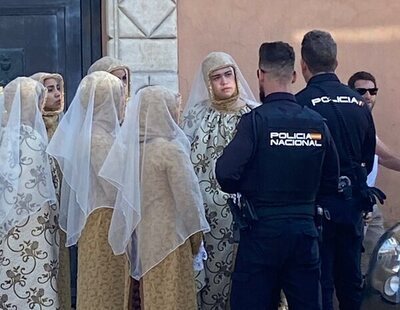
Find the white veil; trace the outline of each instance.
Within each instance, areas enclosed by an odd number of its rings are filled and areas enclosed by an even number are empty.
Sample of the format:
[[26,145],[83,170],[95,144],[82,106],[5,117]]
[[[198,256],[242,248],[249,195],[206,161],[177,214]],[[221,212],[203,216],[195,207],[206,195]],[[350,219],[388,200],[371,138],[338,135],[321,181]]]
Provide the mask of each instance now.
[[60,226],[67,234],[66,246],[76,245],[89,214],[97,208],[114,206],[116,193],[113,187],[99,177],[98,173],[119,131],[120,123],[123,118],[125,105],[123,84],[118,78],[104,71],[99,71],[91,74],[82,79],[75,96],[68,110],[62,119],[47,149],[48,153],[57,159],[63,175],[61,190],[60,213]]
[[139,106],[136,101],[137,97],[132,97],[127,105],[126,113],[126,117],[119,133],[98,175],[105,179],[118,189],[108,236],[109,243],[115,255],[121,254],[125,252],[134,230],[140,220],[141,215],[140,208],[140,165],[139,160],[140,156],[139,139]]
[[126,120],[122,126],[120,138],[117,139],[100,173],[104,177],[118,188],[118,197],[115,209],[125,216],[117,216],[116,211],[113,224],[122,230],[120,242],[123,242],[114,253],[119,253],[123,250],[127,251],[131,266],[131,276],[138,280],[196,232],[209,231],[209,226],[205,217],[202,198],[197,178],[195,174],[189,157],[190,151],[190,144],[183,132],[176,123],[172,116],[177,118],[179,109],[178,96],[171,91],[161,86],[151,86],[140,90],[131,103],[128,104]]
[[124,64],[121,60],[108,56],[104,56],[96,61],[90,66],[88,70],[88,74],[90,74],[97,71],[105,71],[111,73],[116,70],[120,69],[124,70],[127,78],[126,85],[127,85],[126,94],[127,98],[131,97],[130,96],[131,90],[131,84],[130,86],[131,78],[131,72],[128,66]]
[[186,134],[192,143],[195,133],[199,126],[208,108],[210,108],[213,101],[214,100],[209,76],[211,72],[229,66],[234,69],[238,90],[238,98],[242,99],[246,104],[252,108],[256,107],[259,105],[238,66],[234,60],[230,55],[223,52],[212,52],[205,58],[196,73],[186,105],[183,112],[182,125]]
[[61,75],[57,73],[38,72],[30,76],[33,79],[39,82],[43,85],[45,85],[45,80],[50,79],[54,79],[59,83],[60,89],[60,104],[58,109],[54,110],[50,110],[46,109],[46,101],[44,104],[42,111],[42,115],[47,116],[57,115],[61,114],[64,110],[64,104],[65,106],[64,99],[64,80],[62,76]]
[[48,156],[45,151],[47,144],[47,134],[41,113],[47,90],[38,82],[26,77],[19,77],[8,84],[4,90],[4,98],[0,99],[3,103],[1,112],[2,118],[0,144],[0,238],[7,234],[14,226],[20,223],[29,216],[36,213],[45,203],[53,204],[57,202],[50,169]]

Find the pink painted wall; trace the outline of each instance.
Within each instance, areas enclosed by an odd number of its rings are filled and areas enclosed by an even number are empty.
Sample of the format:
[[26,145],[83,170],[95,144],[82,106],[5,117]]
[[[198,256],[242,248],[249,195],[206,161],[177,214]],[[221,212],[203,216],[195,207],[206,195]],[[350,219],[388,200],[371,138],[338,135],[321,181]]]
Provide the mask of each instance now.
[[[234,57],[257,97],[258,92],[256,74],[259,46],[262,42],[280,40],[288,42],[295,48],[297,59],[297,70],[299,74],[300,41],[305,32],[314,29],[323,29],[331,32],[338,43],[338,57],[339,65],[337,73],[344,83],[352,73],[361,70],[369,71],[375,75],[380,89],[377,104],[373,113],[378,133],[381,139],[400,155],[400,109],[397,102],[400,95],[399,77],[400,65],[398,58],[400,47],[400,21],[398,15],[400,11],[400,2],[389,0],[376,1],[371,0],[357,1],[333,0],[329,1],[311,0],[296,1],[292,0],[269,1],[261,0],[244,1],[240,0],[201,0],[197,1],[179,0],[178,5],[179,73],[181,93],[186,100],[193,77],[202,59],[211,51],[219,50],[228,52]],[[381,167],[377,183],[388,195],[388,200],[383,209],[388,224],[400,219],[400,174]],[[297,91],[306,86],[300,74],[292,90]]]

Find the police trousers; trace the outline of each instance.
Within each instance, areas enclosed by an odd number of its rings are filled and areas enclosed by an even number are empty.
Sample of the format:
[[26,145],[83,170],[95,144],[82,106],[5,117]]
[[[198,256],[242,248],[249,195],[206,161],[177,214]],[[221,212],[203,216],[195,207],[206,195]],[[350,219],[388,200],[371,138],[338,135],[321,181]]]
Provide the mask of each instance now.
[[279,299],[280,290],[284,290],[290,310],[314,310],[321,309],[319,277],[320,277],[318,240],[318,233],[312,218],[311,218],[261,219],[252,226],[250,230],[241,231],[239,245],[234,272],[232,276],[231,309],[236,310],[250,309],[255,310],[276,310]]
[[336,291],[336,296],[339,302],[339,309],[344,310],[355,310],[360,309],[362,298],[362,289],[361,258],[363,235],[362,221],[360,215],[360,223],[356,225],[350,224],[337,223],[330,221],[324,220],[323,229],[323,240],[320,247],[321,259],[321,284],[322,292],[323,310],[333,310],[333,292]]

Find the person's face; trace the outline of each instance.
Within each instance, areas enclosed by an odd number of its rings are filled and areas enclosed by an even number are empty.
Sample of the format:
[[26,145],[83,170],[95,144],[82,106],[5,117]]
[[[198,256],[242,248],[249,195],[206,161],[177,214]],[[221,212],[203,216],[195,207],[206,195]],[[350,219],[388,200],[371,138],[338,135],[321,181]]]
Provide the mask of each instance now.
[[124,86],[126,86],[128,82],[128,79],[126,70],[122,69],[118,69],[114,70],[110,73],[117,77],[123,82]]
[[210,73],[210,79],[213,92],[216,99],[219,100],[227,99],[233,96],[236,92],[236,82],[234,70],[232,67],[226,67],[224,68],[218,69]]
[[111,75],[112,74],[118,78],[122,81],[124,88],[125,96],[126,100],[129,94],[129,89],[128,85],[129,81],[128,80],[127,71],[123,69],[117,69],[112,71],[111,70]]
[[355,90],[359,92],[361,94],[364,99],[370,110],[372,110],[376,102],[377,89],[373,81],[367,80],[356,80],[354,84]]
[[59,82],[55,79],[53,78],[49,78],[44,80],[44,85],[47,89],[47,96],[44,108],[44,110],[49,111],[55,111],[61,108],[61,91]]

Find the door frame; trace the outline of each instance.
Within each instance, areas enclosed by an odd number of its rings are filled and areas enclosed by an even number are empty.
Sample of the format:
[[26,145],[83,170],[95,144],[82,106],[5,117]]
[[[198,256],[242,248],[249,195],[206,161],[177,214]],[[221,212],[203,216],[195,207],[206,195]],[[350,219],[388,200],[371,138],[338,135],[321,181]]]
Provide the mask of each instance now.
[[82,23],[81,27],[82,31],[82,72],[83,76],[85,76],[89,67],[93,62],[102,57],[102,32],[103,28],[102,23],[102,0],[81,0]]

